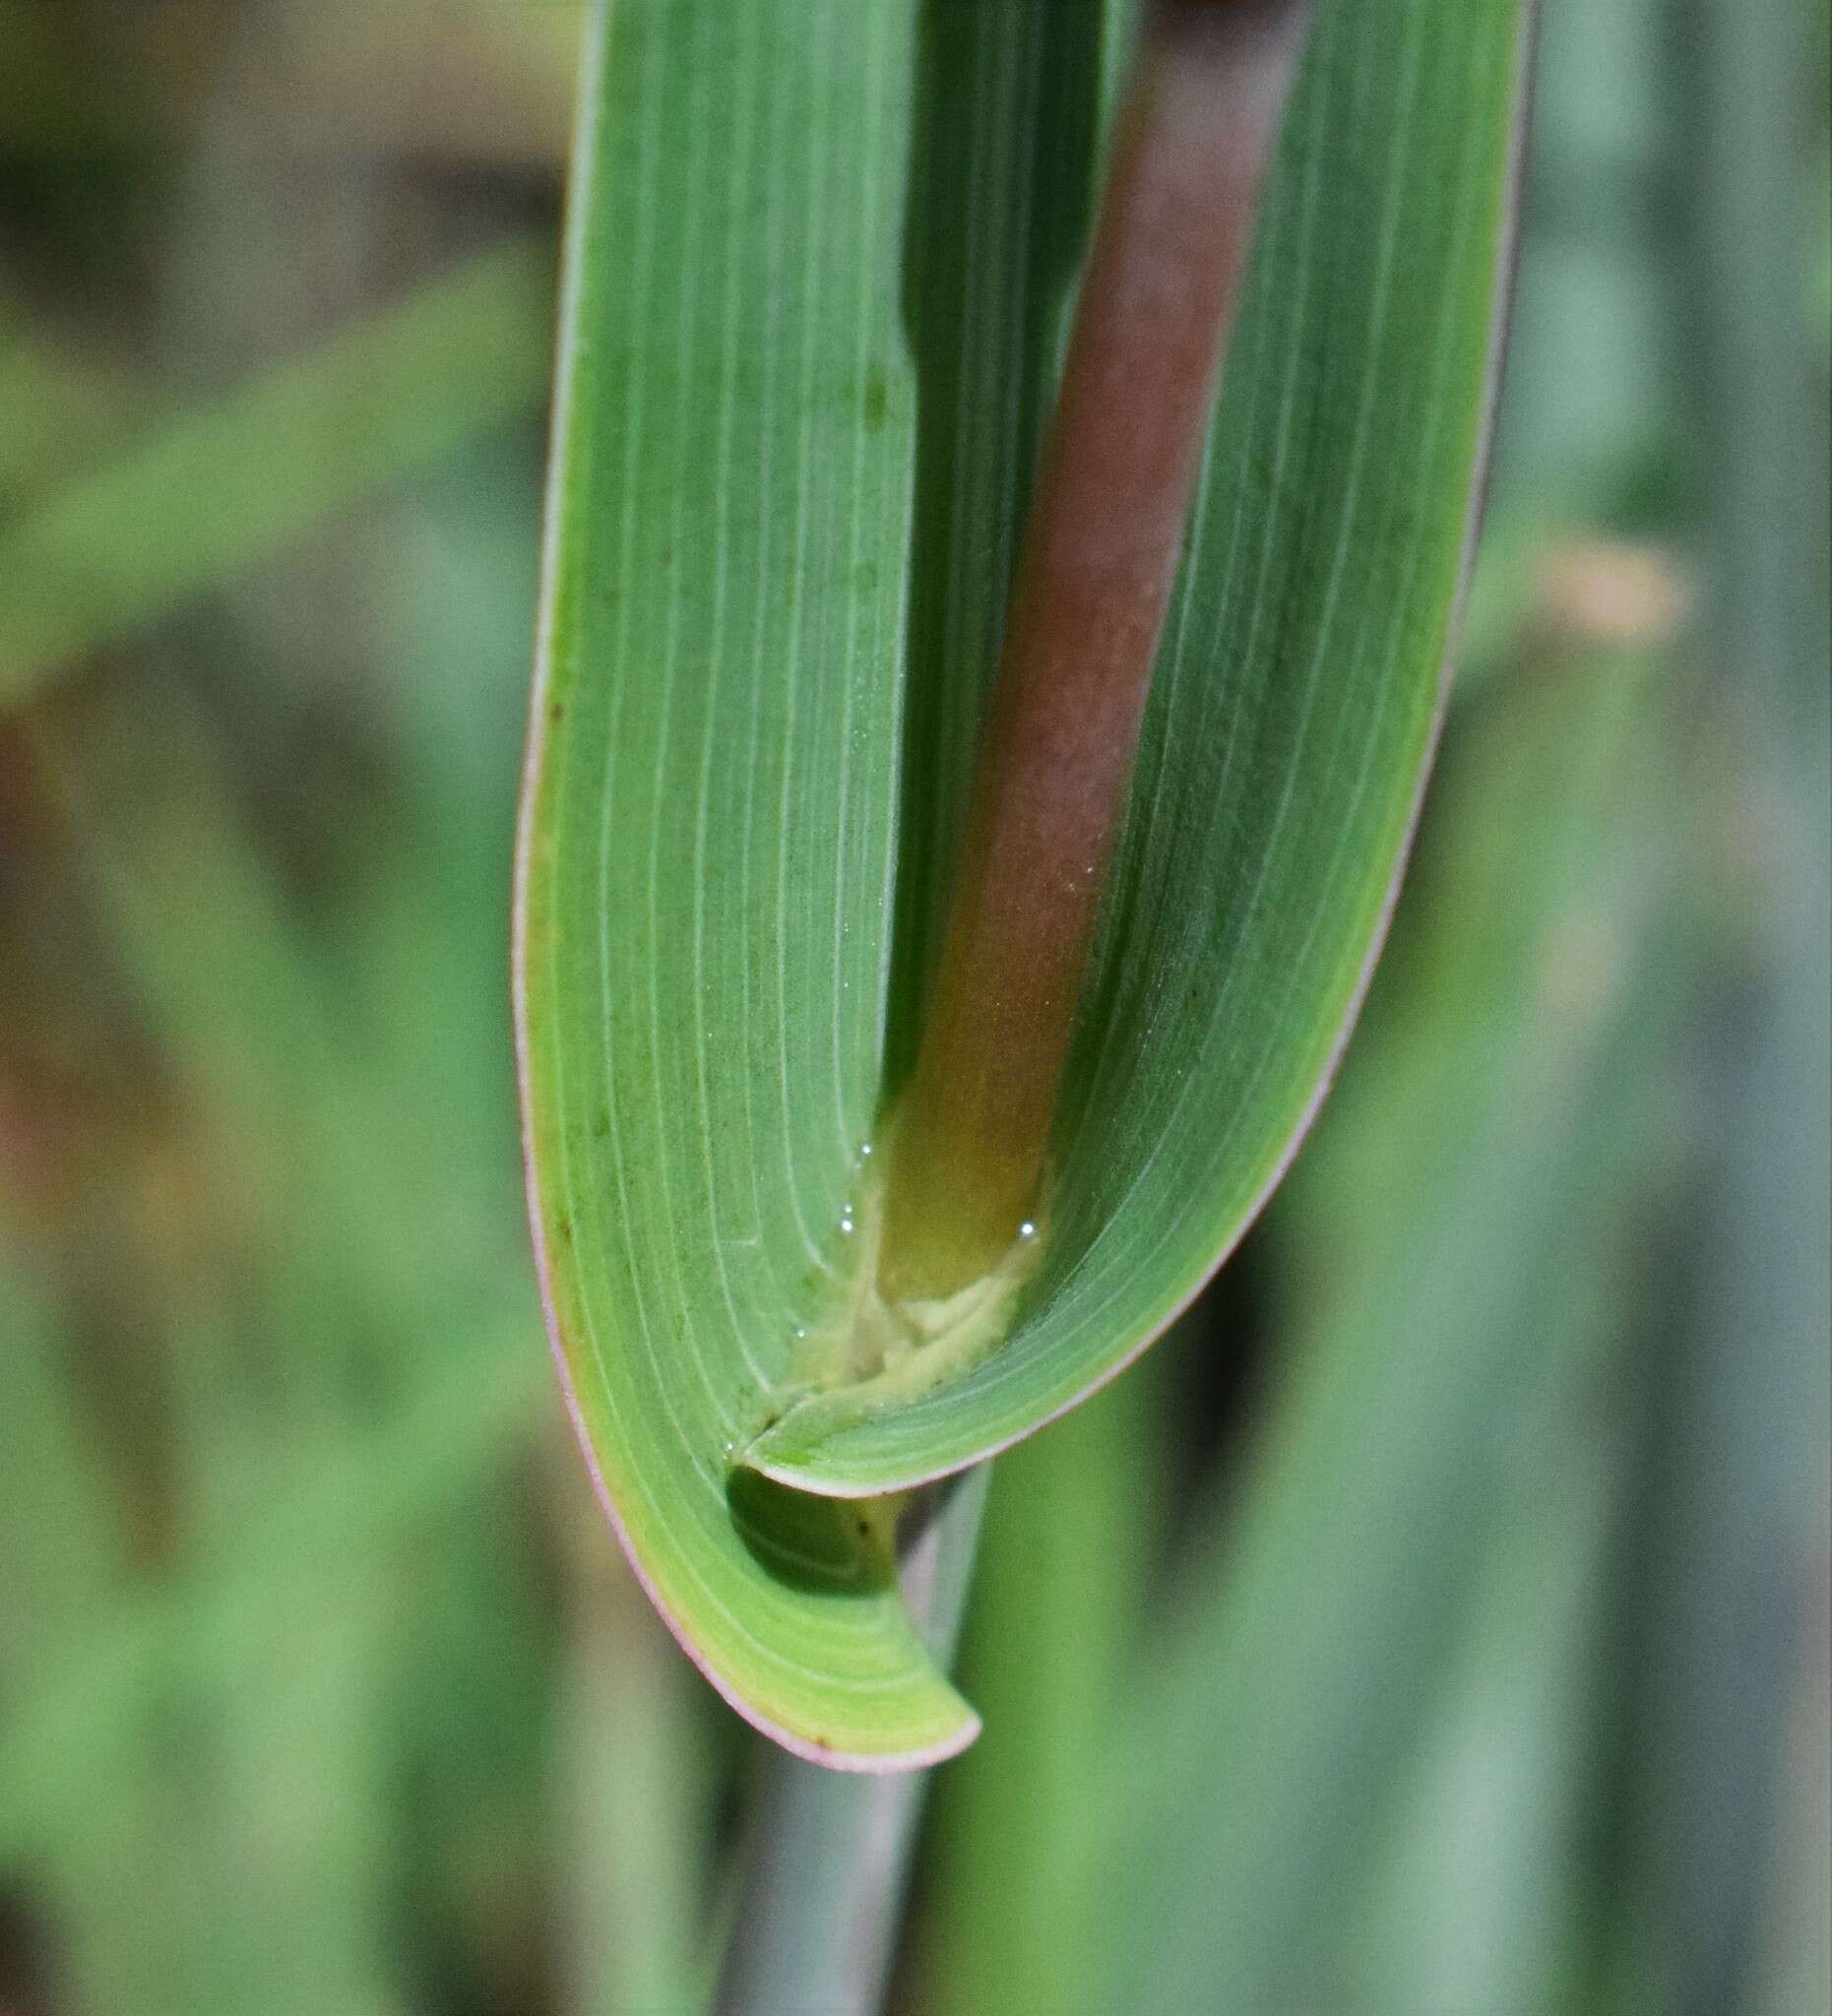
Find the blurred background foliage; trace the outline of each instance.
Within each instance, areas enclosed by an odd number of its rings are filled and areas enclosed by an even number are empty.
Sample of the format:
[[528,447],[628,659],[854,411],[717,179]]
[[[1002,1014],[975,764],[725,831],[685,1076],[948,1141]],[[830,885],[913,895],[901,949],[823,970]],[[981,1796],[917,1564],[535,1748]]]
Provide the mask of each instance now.
[[[536,566],[555,234],[579,13],[559,0],[0,0],[0,2010],[7,2016],[631,2016],[702,2006],[758,1750],[666,1642],[601,1527],[553,1391],[525,1246],[507,1024],[507,881]],[[1832,318],[1824,0],[1548,0],[1515,334],[1485,557],[1417,867],[1337,1095],[1284,1193],[1216,1287],[1140,1371],[998,1465],[965,1662],[988,1733],[938,1778],[894,2000],[918,2012],[1823,2012],[1832,2007],[1828,1451],[1828,341]]]

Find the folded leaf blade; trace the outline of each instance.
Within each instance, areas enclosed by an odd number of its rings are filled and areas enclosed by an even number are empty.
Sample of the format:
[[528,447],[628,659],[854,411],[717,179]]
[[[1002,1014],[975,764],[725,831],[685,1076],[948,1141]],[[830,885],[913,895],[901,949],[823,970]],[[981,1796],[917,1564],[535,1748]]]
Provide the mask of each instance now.
[[805,1398],[802,1339],[845,1291],[870,1132],[908,1055],[1009,576],[1011,551],[1095,154],[1101,57],[1124,9],[1084,0],[1005,0],[971,8],[832,0],[626,0],[601,14],[575,167],[541,642],[518,884],[518,1010],[533,1216],[554,1344],[587,1453],[633,1560],[683,1642],[735,1706],[792,1746],[845,1763],[897,1766],[948,1754],[977,1727],[904,1614],[881,1497],[1003,1447],[1086,1394],[1147,1343],[1245,1227],[1312,1111],[1378,938],[1427,757],[1483,433],[1520,71],[1518,0],[1326,5],[1275,181],[1221,408],[1061,1116],[1048,1246],[1006,1345],[918,1397],[867,1412],[844,1393]]

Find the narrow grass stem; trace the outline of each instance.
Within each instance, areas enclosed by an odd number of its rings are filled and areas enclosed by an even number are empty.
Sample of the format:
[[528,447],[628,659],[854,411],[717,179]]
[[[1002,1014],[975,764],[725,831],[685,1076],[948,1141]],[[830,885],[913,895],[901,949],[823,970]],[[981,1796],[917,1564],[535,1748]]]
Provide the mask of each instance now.
[[[755,1820],[755,1834],[715,2007],[716,2016],[868,2016],[879,2007],[892,1961],[911,1854],[928,1781],[925,1771],[883,1775],[840,1773],[775,1750],[766,1760]],[[903,1558],[903,1584],[913,1617],[938,1664],[951,1665],[962,1617],[990,1469],[984,1465],[938,1486]]]
[[915,1071],[893,1128],[882,1283],[892,1300],[945,1297],[988,1273],[1038,1207],[1046,1146],[1108,859],[1124,813],[1143,709],[1265,170],[1307,9],[1300,0],[1165,0],[1150,14],[1115,147],[1023,548],[941,955]]

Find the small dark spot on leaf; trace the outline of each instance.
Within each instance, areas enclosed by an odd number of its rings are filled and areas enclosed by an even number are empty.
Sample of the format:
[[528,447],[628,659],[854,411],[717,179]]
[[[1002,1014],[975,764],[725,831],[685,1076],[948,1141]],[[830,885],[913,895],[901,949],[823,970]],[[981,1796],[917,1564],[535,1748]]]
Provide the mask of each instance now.
[[864,389],[862,405],[863,418],[868,431],[875,432],[884,424],[888,410],[888,386],[883,373],[874,371],[867,378]]

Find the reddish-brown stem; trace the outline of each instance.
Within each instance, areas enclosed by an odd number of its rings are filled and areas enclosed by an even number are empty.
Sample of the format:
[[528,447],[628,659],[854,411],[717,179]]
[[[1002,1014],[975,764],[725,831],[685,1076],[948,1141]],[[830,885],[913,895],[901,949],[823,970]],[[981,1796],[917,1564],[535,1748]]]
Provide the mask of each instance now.
[[940,959],[916,1066],[890,1143],[881,1286],[892,1300],[948,1295],[994,1267],[1037,1206],[1048,1137],[1108,858],[1124,812],[1141,717],[1262,180],[1284,102],[1305,8],[1301,0],[1162,0],[1149,17],[1118,133],[1023,547]]

